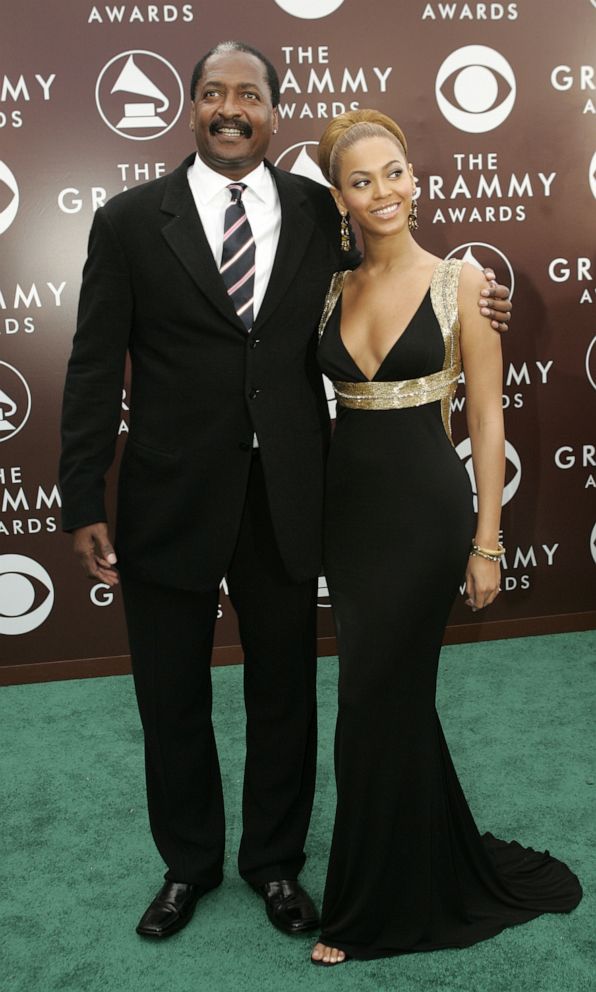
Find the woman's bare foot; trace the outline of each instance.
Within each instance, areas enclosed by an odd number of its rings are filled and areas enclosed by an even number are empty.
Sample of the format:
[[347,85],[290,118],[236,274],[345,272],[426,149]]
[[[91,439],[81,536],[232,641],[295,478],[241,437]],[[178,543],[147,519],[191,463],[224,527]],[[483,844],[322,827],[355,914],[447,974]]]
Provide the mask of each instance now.
[[334,947],[330,947],[320,942],[317,942],[311,954],[311,960],[316,964],[327,965],[331,966],[345,962],[347,956],[344,951]]

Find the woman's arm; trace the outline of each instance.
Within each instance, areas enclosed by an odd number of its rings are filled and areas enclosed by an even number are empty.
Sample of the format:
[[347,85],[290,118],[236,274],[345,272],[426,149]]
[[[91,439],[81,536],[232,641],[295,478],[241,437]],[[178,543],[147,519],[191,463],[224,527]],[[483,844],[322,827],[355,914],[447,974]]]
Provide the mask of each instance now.
[[[505,470],[504,428],[502,404],[502,363],[500,334],[496,332],[487,333],[485,320],[478,311],[477,299],[486,282],[483,274],[470,265],[465,263],[461,272],[458,297],[461,329],[461,350],[466,383],[466,407],[478,501],[477,527],[474,543],[484,549],[495,550],[499,549],[500,514]],[[500,562],[475,555],[470,557],[466,577],[467,604],[475,610],[491,604],[500,590]]]

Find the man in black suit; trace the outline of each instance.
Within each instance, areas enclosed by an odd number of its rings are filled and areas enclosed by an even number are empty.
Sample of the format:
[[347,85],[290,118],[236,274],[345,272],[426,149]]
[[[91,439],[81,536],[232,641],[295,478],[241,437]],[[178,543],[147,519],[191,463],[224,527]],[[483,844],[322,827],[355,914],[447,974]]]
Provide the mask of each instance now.
[[[153,838],[168,868],[165,882],[136,929],[144,937],[166,938],[188,923],[199,897],[221,883],[224,848],[223,798],[211,717],[210,662],[220,580],[225,573],[243,644],[247,730],[240,873],[264,899],[270,920],[288,934],[317,927],[316,909],[298,882],[314,792],[315,748],[316,578],[320,567],[323,473],[329,430],[327,406],[315,358],[315,331],[332,272],[357,264],[357,253],[340,251],[339,215],[327,190],[310,180],[279,171],[264,159],[271,134],[276,132],[279,85],[275,69],[262,54],[240,43],[227,43],[214,48],[196,65],[191,86],[191,123],[198,150],[169,175],[115,197],[95,214],[83,278],[76,334],[65,387],[61,473],[64,529],[74,533],[74,546],[88,577],[114,585],[121,578],[136,692],[145,736],[148,807]],[[113,459],[126,355],[131,359],[130,431],[120,469],[115,553],[110,542],[103,499],[105,474]],[[244,251],[254,252],[254,262],[230,286],[224,277],[227,266],[242,263]],[[251,235],[225,264],[225,241],[240,227]],[[495,320],[508,304],[491,301]],[[251,287],[244,301],[235,297],[239,285]],[[240,214],[227,222],[232,199]]]

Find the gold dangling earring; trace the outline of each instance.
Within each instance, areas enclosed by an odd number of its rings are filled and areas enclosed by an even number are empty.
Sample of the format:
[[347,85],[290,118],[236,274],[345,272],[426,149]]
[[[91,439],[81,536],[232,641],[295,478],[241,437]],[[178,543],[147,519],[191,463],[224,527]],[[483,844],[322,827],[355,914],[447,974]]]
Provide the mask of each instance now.
[[414,200],[414,194],[416,191],[416,183],[412,188],[412,202],[410,208],[410,212],[408,215],[408,226],[411,232],[418,230],[418,200]]
[[351,250],[350,233],[350,226],[347,218],[347,214],[342,214],[342,218],[340,228],[340,242],[341,250],[347,253]]

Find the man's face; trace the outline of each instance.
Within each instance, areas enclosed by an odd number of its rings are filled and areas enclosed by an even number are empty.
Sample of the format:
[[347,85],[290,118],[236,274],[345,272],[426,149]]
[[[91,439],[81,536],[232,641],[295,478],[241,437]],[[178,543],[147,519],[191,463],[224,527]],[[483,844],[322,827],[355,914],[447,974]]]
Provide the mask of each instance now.
[[248,53],[234,51],[211,56],[205,64],[202,76],[197,84],[191,109],[190,123],[194,132],[199,156],[212,170],[238,181],[255,168],[264,159],[273,129],[277,129],[277,110],[273,108],[265,67],[259,59]]

